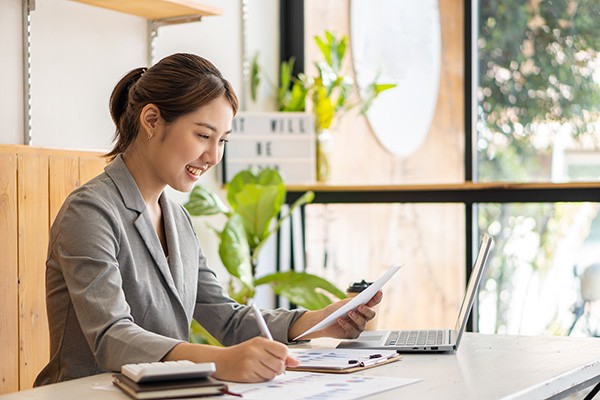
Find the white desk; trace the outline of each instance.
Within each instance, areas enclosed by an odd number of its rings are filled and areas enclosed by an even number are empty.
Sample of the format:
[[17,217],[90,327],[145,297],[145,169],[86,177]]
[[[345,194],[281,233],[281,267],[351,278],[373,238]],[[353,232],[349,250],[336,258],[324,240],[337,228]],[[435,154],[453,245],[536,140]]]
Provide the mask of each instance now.
[[[421,382],[373,396],[377,399],[511,399],[509,400],[560,398],[572,392],[594,384],[600,381],[600,340],[593,338],[508,336],[472,334],[466,333],[459,350],[456,354],[406,354],[401,361],[363,371],[358,374],[422,378]],[[105,386],[111,383],[111,374],[104,374],[1,396],[2,400],[46,399],[75,400],[128,400],[127,396],[119,392],[93,389],[94,386]],[[319,339],[312,342],[312,347],[327,347],[337,342],[329,339]]]

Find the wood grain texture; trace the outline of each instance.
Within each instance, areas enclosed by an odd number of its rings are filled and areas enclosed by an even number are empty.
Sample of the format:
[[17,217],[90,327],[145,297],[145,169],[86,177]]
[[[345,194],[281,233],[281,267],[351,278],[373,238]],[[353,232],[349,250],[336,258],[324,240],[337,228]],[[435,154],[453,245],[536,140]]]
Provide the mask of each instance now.
[[48,328],[45,301],[45,263],[47,250],[49,226],[49,205],[48,156],[41,154],[19,154],[17,167],[18,173],[18,186],[19,276],[20,360],[20,390],[31,388],[37,375],[49,359],[49,349]]
[[[464,206],[455,204],[336,204],[308,206],[306,235],[308,271],[328,277],[341,288],[347,287],[349,283],[363,279],[374,280],[393,263],[407,263],[385,290],[384,302],[379,306],[378,328],[414,328],[444,326],[453,326],[464,290],[465,280]],[[349,112],[334,129],[334,149],[331,185],[368,188],[392,185],[461,185],[464,179],[463,27],[463,2],[458,0],[439,1],[442,41],[442,58],[439,91],[434,116],[427,136],[421,147],[407,157],[394,156],[383,148],[371,130],[366,119]],[[314,71],[313,61],[322,59],[313,37],[329,30],[338,35],[345,34],[351,39],[349,23],[349,0],[305,0],[305,67],[308,72]],[[347,45],[345,71],[351,71],[351,45]],[[398,121],[398,128],[402,130],[402,121]],[[433,308],[426,306],[426,302],[433,303]]]
[[104,158],[97,155],[85,156],[79,156],[79,174],[80,184],[82,185],[86,183],[91,179],[102,173],[107,163],[107,159]]
[[0,394],[30,388],[39,371],[47,363],[49,356],[49,344],[45,298],[45,266],[50,224],[68,194],[82,183],[99,174],[105,166],[105,160],[99,152],[41,148],[22,145],[0,145],[0,277],[0,350],[2,357],[0,364]]
[[49,221],[51,226],[66,197],[75,189],[79,186],[79,161],[78,157],[60,156],[49,156]]
[[0,281],[0,350],[2,357],[0,364],[0,394],[7,393],[18,390],[19,386],[19,324],[18,301],[18,254],[17,239],[18,235],[17,226],[17,194],[16,153],[12,152],[0,153]]

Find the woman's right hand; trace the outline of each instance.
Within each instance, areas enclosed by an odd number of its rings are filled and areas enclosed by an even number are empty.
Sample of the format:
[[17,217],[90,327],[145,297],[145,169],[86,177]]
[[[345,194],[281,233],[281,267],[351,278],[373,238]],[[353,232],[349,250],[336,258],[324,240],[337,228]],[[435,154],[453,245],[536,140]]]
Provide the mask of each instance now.
[[295,359],[288,356],[288,348],[284,344],[261,337],[256,337],[233,346],[225,347],[187,343],[181,343],[177,345],[164,357],[162,361],[183,360],[189,360],[195,362],[214,362],[216,366],[216,371],[212,376],[218,379],[237,382],[259,382],[271,380],[285,371],[286,366],[298,366],[299,362]]
[[216,365],[216,372],[212,375],[218,379],[239,382],[258,382],[271,380],[285,371],[286,366],[296,366],[300,363],[293,358],[288,356],[288,349],[284,344],[261,337],[256,337],[239,344],[229,347],[219,348],[214,361]]

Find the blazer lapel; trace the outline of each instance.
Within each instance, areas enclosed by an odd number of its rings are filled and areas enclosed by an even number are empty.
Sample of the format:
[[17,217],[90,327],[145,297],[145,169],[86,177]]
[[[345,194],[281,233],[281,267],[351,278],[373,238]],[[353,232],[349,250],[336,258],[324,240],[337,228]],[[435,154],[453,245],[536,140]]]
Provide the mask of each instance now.
[[[147,212],[145,204],[136,183],[119,154],[112,163],[106,167],[105,171],[112,179],[120,193],[123,201],[126,207],[139,213],[138,217],[135,219],[134,224],[142,238],[157,267],[164,278],[167,287],[172,292],[182,308],[184,307],[177,287],[171,272],[161,245]],[[172,243],[168,241],[169,252],[178,253],[176,243]],[[166,236],[169,236],[164,208],[163,210],[163,217],[165,221]],[[162,200],[163,196],[161,194],[161,205],[167,202]]]
[[179,235],[171,205],[164,194],[159,199],[161,206],[166,239],[169,252],[169,268],[176,288],[180,296],[183,297],[185,283],[182,259],[180,251],[181,247]]
[[[182,306],[183,306],[176,285],[160,242],[148,215],[146,211],[144,210],[135,221],[135,226],[142,237],[147,248],[154,260],[159,270],[162,274],[168,287],[172,292]],[[168,245],[170,250],[172,246]]]

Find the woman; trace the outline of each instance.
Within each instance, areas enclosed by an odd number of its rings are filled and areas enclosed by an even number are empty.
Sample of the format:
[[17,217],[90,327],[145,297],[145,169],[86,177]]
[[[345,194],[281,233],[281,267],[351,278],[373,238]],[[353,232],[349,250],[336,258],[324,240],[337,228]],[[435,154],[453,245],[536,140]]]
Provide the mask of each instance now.
[[[226,295],[202,254],[189,215],[181,206],[169,200],[163,192],[167,185],[179,191],[189,192],[200,176],[220,161],[231,131],[232,120],[238,108],[238,102],[231,86],[210,62],[196,55],[176,54],[164,59],[152,67],[135,69],[122,78],[111,94],[110,109],[116,128],[114,149],[107,155],[112,160],[103,173],[72,193],[64,203],[51,229],[47,268],[47,306],[50,330],[51,358],[36,380],[35,386],[121,369],[122,364],[186,359],[196,362],[215,362],[215,377],[226,380],[250,382],[269,380],[298,362],[287,355],[287,343],[344,304],[342,300],[318,311],[282,310],[262,311],[276,341],[262,338],[251,308],[238,304]],[[324,336],[355,338],[375,314],[371,308],[382,299],[379,292],[371,301],[329,327],[305,339]],[[193,317],[228,348],[188,343],[189,328]]]

